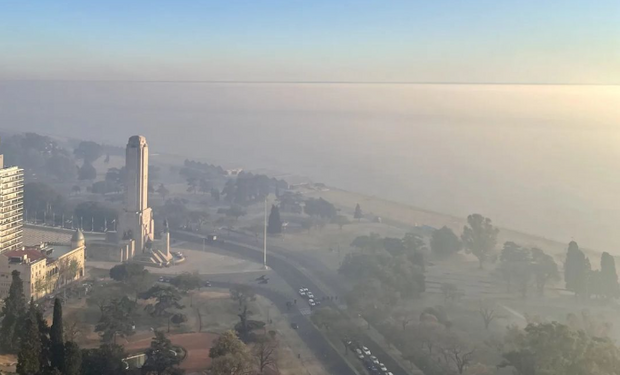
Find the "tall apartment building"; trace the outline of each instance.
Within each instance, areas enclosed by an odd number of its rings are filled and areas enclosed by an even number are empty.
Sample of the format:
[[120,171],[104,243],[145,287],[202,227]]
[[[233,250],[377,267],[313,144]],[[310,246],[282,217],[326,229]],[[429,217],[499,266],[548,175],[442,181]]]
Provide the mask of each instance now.
[[3,155],[0,155],[0,254],[9,251],[22,249],[23,199],[24,175],[23,170],[17,167],[4,167]]

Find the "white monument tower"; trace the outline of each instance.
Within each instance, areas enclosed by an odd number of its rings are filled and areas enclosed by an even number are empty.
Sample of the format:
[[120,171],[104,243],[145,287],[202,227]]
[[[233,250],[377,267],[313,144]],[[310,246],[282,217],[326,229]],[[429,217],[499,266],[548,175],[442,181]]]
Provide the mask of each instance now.
[[154,229],[154,225],[152,211],[148,206],[148,146],[145,137],[141,136],[133,136],[129,138],[126,150],[126,176],[127,178],[125,198],[125,208],[120,221],[120,232],[125,239],[135,239],[136,254],[143,253],[150,251],[146,247],[152,245]]

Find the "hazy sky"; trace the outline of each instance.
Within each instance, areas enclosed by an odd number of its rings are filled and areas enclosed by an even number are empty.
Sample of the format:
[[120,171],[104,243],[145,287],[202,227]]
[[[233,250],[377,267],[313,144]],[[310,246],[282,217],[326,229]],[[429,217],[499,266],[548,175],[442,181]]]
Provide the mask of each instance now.
[[369,1],[363,0],[275,0],[161,1],[157,0],[47,1],[0,0],[0,79],[187,80],[282,81],[418,81],[453,82],[591,83],[620,83],[620,0],[500,0]]

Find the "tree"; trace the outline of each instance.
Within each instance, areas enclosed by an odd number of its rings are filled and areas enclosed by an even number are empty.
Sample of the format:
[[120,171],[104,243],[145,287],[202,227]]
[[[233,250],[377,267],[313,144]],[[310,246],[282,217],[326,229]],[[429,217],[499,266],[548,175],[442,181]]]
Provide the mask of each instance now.
[[505,242],[500,258],[501,263],[498,269],[501,273],[507,284],[507,291],[511,292],[513,286],[515,283],[524,298],[527,294],[528,286],[532,276],[533,267],[530,249],[521,246],[511,241]]
[[[349,246],[355,247],[365,252],[374,253],[380,250],[385,248],[385,240],[382,240],[380,236],[376,233],[370,233],[369,235],[365,235],[356,237]],[[402,247],[402,241],[400,241]]]
[[160,184],[156,191],[162,198],[165,201],[170,192],[169,191],[164,185],[165,184],[161,183]]
[[240,311],[242,308],[247,306],[249,301],[254,301],[256,297],[255,296],[255,291],[251,286],[243,284],[238,284],[233,286],[229,289],[230,295],[232,300],[238,302],[239,307]]
[[212,188],[210,192],[211,197],[217,202],[221,201],[220,200],[220,191],[218,189],[214,188]]
[[140,293],[139,298],[147,300],[151,299],[155,299],[157,303],[148,305],[144,308],[153,316],[161,316],[167,313],[168,309],[173,308],[181,309],[184,307],[178,302],[182,299],[178,289],[172,286],[158,284],[153,286],[148,290],[142,293]]
[[[49,367],[51,358],[51,342],[49,337],[50,329],[41,309],[35,307],[35,315],[37,323],[39,334],[41,346],[41,352],[39,358],[39,362],[42,368]],[[31,303],[32,306],[32,300]]]
[[98,181],[93,183],[91,187],[91,192],[95,194],[99,194],[104,195],[111,193],[117,192],[119,189],[118,185],[110,182],[108,181]]
[[596,338],[590,338],[582,331],[572,331],[568,326],[555,322],[550,323],[530,324],[521,332],[514,337],[511,347],[503,353],[503,362],[499,367],[511,367],[520,375],[540,374],[551,375],[596,374],[616,374],[620,364],[620,351],[613,342],[608,339]]
[[467,221],[468,224],[464,227],[463,233],[461,237],[464,246],[467,252],[472,254],[478,258],[479,264],[479,268],[482,269],[484,262],[495,249],[497,237],[499,230],[493,226],[491,220],[479,214],[473,214],[468,216]]
[[145,272],[148,273],[144,266],[136,263],[122,263],[124,264],[117,265],[110,269],[109,274],[112,279],[121,282],[126,283],[130,283],[133,278],[139,278],[143,276]]
[[170,323],[172,323],[178,326],[183,323],[187,322],[188,319],[186,315],[181,313],[174,313],[168,320],[168,334],[170,331]]
[[201,288],[202,282],[197,273],[193,273],[185,272],[171,279],[170,283],[182,291],[186,293],[192,290]]
[[55,180],[60,181],[75,181],[77,174],[77,169],[74,160],[68,156],[64,154],[57,153],[49,158],[46,162],[43,170],[44,174],[51,175]]
[[150,348],[146,352],[147,359],[142,368],[142,374],[155,375],[170,375],[181,374],[184,372],[176,367],[181,361],[170,341],[162,331],[155,331],[155,336],[151,342]]
[[236,335],[233,331],[226,331],[216,340],[214,346],[210,349],[209,356],[212,360],[210,370],[210,374],[215,375],[246,375],[251,371],[251,367],[252,360],[245,345]]
[[100,320],[95,327],[95,332],[101,332],[102,336],[102,341],[105,343],[115,342],[116,335],[120,334],[123,337],[134,334],[134,324],[131,317],[136,305],[136,304],[125,296],[120,299],[112,299],[102,307]]
[[92,164],[85,162],[84,163],[79,169],[78,176],[79,180],[95,180],[97,176],[97,172],[95,167]]
[[67,341],[64,346],[64,358],[62,374],[65,375],[80,375],[81,373],[82,354],[80,348],[76,343],[71,341]]
[[363,212],[359,204],[360,203],[358,203],[355,208],[354,217],[356,219],[359,221],[363,218]]
[[490,325],[492,321],[498,318],[497,308],[496,305],[486,301],[480,301],[478,311],[484,323],[485,329],[488,330]]
[[53,321],[50,332],[51,352],[51,366],[63,372],[64,354],[64,334],[62,312],[62,306],[59,298],[56,298],[54,302]]
[[444,301],[448,302],[449,301],[453,302],[457,300],[460,296],[463,293],[459,291],[457,284],[445,282],[441,284],[441,290],[444,297]]
[[406,256],[412,263],[420,267],[423,272],[425,268],[424,253],[427,249],[425,243],[422,238],[418,235],[409,231],[405,235],[402,240]]
[[463,374],[467,368],[472,362],[474,358],[475,349],[470,348],[466,343],[455,335],[453,333],[449,340],[445,342],[442,348],[442,353],[445,363],[448,368],[452,367],[459,374]]
[[188,186],[186,191],[190,193],[196,193],[196,192],[198,189],[198,180],[196,177],[192,176],[187,178],[187,184]]
[[601,263],[600,274],[601,280],[602,294],[607,298],[613,298],[618,297],[620,291],[620,287],[618,283],[618,278],[614,259],[608,252],[603,252],[601,258]]
[[583,295],[587,293],[587,288],[588,278],[591,268],[588,260],[580,249],[575,241],[571,241],[568,247],[566,259],[564,267],[564,277],[566,285],[566,289],[573,292],[577,295]]
[[212,360],[209,372],[212,375],[246,375],[250,374],[252,369],[250,356],[246,353],[241,354],[220,356]]
[[199,191],[203,194],[205,194],[211,190],[211,187],[209,183],[206,178],[201,178],[199,182]]
[[350,221],[346,216],[342,215],[337,215],[336,217],[332,219],[332,222],[338,226],[341,232],[343,228],[343,227],[350,224]]
[[222,208],[218,209],[217,213],[220,214],[224,214],[228,217],[231,217],[235,219],[235,221],[239,219],[239,217],[244,216],[247,214],[247,210],[243,207],[239,205],[232,205],[230,208],[226,209]]
[[457,253],[462,249],[462,243],[453,231],[449,228],[445,226],[434,231],[432,235],[430,243],[431,249],[433,253],[440,257],[447,257]]
[[126,356],[126,355],[122,346],[113,344],[103,344],[99,348],[91,349],[86,349],[82,351],[82,356],[81,375],[116,375],[124,373],[125,366],[122,361]]
[[275,205],[272,205],[271,211],[269,216],[268,223],[267,232],[270,234],[278,234],[282,233],[282,221],[281,221],[279,208]]
[[317,199],[311,198],[305,201],[304,211],[307,215],[311,216],[315,216],[323,218],[330,219],[334,218],[337,214],[337,210],[333,204],[321,198]]
[[266,368],[271,368],[275,370],[277,368],[278,352],[279,343],[273,338],[269,336],[263,335],[258,340],[253,346],[251,352],[259,373],[263,374]]
[[534,270],[533,269],[538,295],[543,296],[545,286],[549,280],[554,280],[559,278],[558,266],[551,255],[546,254],[540,249],[532,247],[531,252]]
[[0,337],[2,348],[9,353],[14,353],[19,347],[19,338],[22,337],[21,321],[26,312],[26,305],[23,290],[23,284],[19,271],[15,270],[11,272],[12,279],[8,295],[4,301],[4,306],[2,312],[3,319],[0,331]]
[[20,349],[18,355],[18,361],[16,369],[18,375],[30,375],[39,373],[41,369],[40,357],[41,355],[41,344],[34,303],[31,303],[28,315],[25,320],[23,331],[25,332],[21,338]]
[[234,331],[228,330],[220,335],[215,341],[214,345],[210,348],[209,353],[209,357],[212,359],[230,354],[236,355],[235,354],[243,353],[246,349],[245,344],[239,339]]
[[173,285],[183,292],[188,293],[196,289],[200,289],[202,285],[202,281],[200,277],[197,273],[191,273],[185,272],[171,279],[171,284]]
[[103,152],[103,148],[100,144],[90,141],[81,141],[78,145],[74,150],[74,154],[78,159],[82,159],[86,163],[90,164],[94,162],[101,157]]

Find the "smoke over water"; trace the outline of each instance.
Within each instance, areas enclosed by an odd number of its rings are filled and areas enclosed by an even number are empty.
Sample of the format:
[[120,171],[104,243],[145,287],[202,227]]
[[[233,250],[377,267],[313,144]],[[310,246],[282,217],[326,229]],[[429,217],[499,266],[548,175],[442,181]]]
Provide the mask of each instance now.
[[620,189],[620,86],[416,85],[316,84],[252,84],[53,82],[0,82],[0,128],[60,135],[122,145],[129,135],[138,133],[147,136],[152,151],[160,150],[232,166],[271,169],[305,175],[316,181],[437,211],[463,216],[473,212],[479,212],[494,219],[497,224],[567,242],[573,237],[583,246],[619,253]]

